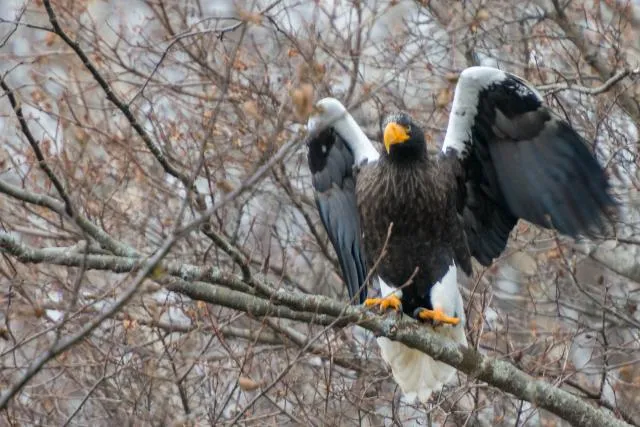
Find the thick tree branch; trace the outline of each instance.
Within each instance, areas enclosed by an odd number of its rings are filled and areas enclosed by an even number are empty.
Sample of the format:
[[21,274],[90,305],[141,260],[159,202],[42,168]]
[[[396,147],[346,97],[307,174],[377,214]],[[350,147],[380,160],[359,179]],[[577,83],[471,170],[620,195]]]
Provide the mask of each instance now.
[[[460,347],[453,342],[439,335],[427,333],[414,322],[397,321],[390,317],[383,318],[368,311],[320,296],[310,296],[282,289],[276,290],[266,282],[262,282],[261,287],[272,290],[269,300],[223,287],[237,282],[243,283],[239,276],[224,277],[220,275],[220,286],[201,283],[189,283],[183,280],[177,280],[167,288],[196,299],[246,312],[256,316],[270,316],[287,318],[327,325],[345,326],[356,323],[380,336],[385,336],[422,351],[454,367],[470,376],[550,411],[575,425],[584,426],[623,426],[628,425],[607,411],[595,407],[575,396],[542,380],[537,380],[505,361],[491,359],[470,348]],[[106,257],[88,254],[84,260],[75,258],[73,254],[62,256],[57,249],[33,249],[19,243],[6,233],[0,233],[0,251],[13,255],[25,263],[47,262],[56,264],[80,266],[83,260],[88,269],[100,265],[106,270],[123,272],[127,265],[133,269],[140,261],[117,257]],[[143,265],[143,271],[136,277],[140,280],[152,271],[160,261],[159,253]],[[183,266],[183,273],[203,270],[192,266]],[[100,319],[109,317],[101,314]],[[109,309],[109,316],[115,314]],[[166,242],[162,250],[168,247]],[[67,349],[72,343],[61,350]]]

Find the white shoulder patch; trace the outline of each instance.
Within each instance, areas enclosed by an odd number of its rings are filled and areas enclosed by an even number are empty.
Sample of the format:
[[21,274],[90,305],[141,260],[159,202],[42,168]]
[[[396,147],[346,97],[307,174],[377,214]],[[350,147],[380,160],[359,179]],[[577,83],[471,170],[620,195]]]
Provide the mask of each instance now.
[[471,144],[471,133],[473,124],[476,117],[480,92],[493,84],[503,81],[507,78],[507,74],[501,70],[491,67],[478,66],[467,68],[461,72],[455,91],[447,129],[444,142],[441,150],[444,152],[451,148],[455,150],[459,157],[463,157],[468,149],[468,144]]
[[535,96],[541,103],[544,99],[532,84],[520,77],[495,68],[482,66],[475,66],[463,70],[457,83],[445,138],[442,148],[443,153],[453,148],[459,157],[465,157],[472,141],[471,132],[478,112],[479,98],[480,92],[495,84],[499,84],[511,78],[520,82],[515,89],[515,93],[523,98]]
[[308,121],[307,126],[309,132],[320,132],[326,128],[332,126],[340,135],[349,146],[353,153],[355,164],[359,166],[364,163],[377,161],[380,156],[380,154],[341,102],[334,98],[327,97],[322,99],[316,103],[316,113],[312,114]]

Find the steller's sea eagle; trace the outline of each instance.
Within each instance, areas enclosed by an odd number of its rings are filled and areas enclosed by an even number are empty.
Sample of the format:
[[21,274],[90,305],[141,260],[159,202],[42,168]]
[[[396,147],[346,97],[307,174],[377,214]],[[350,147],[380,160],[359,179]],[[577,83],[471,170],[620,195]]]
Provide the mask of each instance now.
[[[504,250],[509,234],[519,218],[573,237],[605,229],[607,211],[616,204],[609,194],[605,173],[576,131],[546,107],[540,94],[518,76],[491,67],[469,67],[460,74],[442,149],[436,157],[428,154],[423,132],[406,113],[387,115],[383,125],[384,151],[376,149],[343,105],[335,98],[324,98],[317,103],[308,123],[308,161],[320,217],[338,257],[352,302],[401,311],[460,344],[466,345],[464,308],[458,284],[472,273],[471,256],[486,267]],[[449,381],[455,372],[453,368],[403,344],[379,336],[377,340],[383,358],[390,366],[395,379],[407,397],[426,402],[433,391]],[[372,278],[380,287],[382,297],[367,299],[365,279],[375,265]]]

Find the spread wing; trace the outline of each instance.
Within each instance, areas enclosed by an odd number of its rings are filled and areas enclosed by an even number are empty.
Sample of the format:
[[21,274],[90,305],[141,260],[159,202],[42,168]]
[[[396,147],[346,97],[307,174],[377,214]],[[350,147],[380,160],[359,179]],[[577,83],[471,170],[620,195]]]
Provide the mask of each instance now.
[[[309,168],[312,174],[312,182],[315,192],[315,200],[323,224],[337,255],[350,298],[355,303],[363,303],[367,295],[367,290],[364,284],[367,273],[366,260],[361,239],[362,235],[356,198],[354,164],[354,158],[362,158],[368,154],[368,160],[376,160],[378,153],[348,113],[344,112],[346,116],[315,135],[310,135],[307,140]],[[333,103],[338,101],[331,99]]]
[[523,80],[516,76],[490,67],[471,67],[462,72],[456,88],[442,155],[457,158],[460,166],[458,211],[462,216],[471,253],[480,263],[487,265],[504,250],[510,232],[519,218],[547,228],[554,228],[562,233],[573,237],[603,230],[608,209],[616,204],[608,192],[608,184],[605,173],[587,146],[585,140],[566,122],[557,116],[544,105],[542,97]]

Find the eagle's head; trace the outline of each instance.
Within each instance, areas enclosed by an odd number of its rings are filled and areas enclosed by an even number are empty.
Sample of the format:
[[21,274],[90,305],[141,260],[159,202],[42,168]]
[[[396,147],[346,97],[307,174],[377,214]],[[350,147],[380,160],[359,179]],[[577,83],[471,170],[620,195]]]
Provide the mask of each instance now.
[[423,131],[412,119],[408,114],[400,112],[391,114],[384,119],[384,131],[383,138],[385,149],[390,160],[399,162],[423,159],[427,153],[427,149]]

